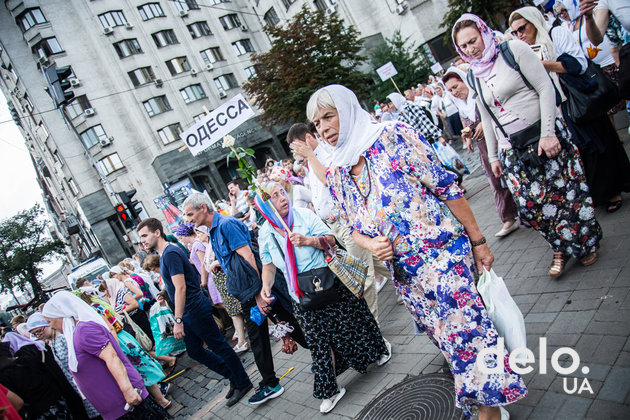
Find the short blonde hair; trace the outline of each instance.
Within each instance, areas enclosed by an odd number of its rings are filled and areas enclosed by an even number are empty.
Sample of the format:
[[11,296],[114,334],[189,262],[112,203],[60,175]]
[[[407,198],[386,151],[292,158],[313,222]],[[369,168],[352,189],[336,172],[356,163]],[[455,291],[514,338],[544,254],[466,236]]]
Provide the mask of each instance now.
[[317,113],[319,108],[332,109],[336,109],[336,106],[332,97],[328,91],[324,88],[321,88],[311,95],[306,107],[306,113],[308,121],[313,121]]

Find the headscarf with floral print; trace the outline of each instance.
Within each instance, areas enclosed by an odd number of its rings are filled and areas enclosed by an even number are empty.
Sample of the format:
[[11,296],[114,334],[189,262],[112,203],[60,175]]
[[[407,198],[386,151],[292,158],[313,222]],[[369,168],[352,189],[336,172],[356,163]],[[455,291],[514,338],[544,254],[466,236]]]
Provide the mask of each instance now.
[[489,75],[493,67],[499,51],[497,47],[499,40],[495,35],[494,30],[489,27],[481,18],[473,14],[465,13],[457,20],[456,24],[463,21],[473,21],[481,35],[484,45],[484,50],[481,58],[475,59],[466,55],[460,48],[455,39],[455,31],[452,32],[452,40],[457,51],[463,59],[470,63],[470,67],[473,73],[477,77],[485,77]]

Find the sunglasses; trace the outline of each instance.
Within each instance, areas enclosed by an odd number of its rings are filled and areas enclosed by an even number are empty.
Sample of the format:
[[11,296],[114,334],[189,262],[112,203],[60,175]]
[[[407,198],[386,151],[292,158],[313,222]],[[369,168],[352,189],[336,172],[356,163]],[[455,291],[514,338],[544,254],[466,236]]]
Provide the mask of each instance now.
[[516,29],[511,31],[512,36],[516,36],[518,32],[518,34],[522,34],[525,32],[525,28],[526,28],[529,22],[527,22],[525,23]]

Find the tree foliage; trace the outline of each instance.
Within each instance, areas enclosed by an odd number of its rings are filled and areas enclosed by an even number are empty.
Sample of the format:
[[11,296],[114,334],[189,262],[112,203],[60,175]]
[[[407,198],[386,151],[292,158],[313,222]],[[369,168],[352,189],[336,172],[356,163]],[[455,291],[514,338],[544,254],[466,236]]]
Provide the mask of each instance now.
[[387,38],[385,43],[373,50],[370,55],[370,61],[374,69],[375,81],[378,79],[373,88],[370,99],[381,101],[390,93],[395,91],[395,87],[390,80],[382,81],[376,74],[375,70],[385,64],[391,61],[398,73],[394,78],[397,85],[402,91],[418,84],[425,82],[430,74],[430,66],[423,54],[418,53],[413,42],[409,43],[409,38],[403,38],[398,29],[391,38]]
[[271,48],[267,53],[253,55],[251,59],[257,73],[242,88],[255,99],[255,103],[263,110],[261,125],[269,128],[276,124],[305,120],[305,107],[311,94],[320,87],[335,83],[342,84],[355,92],[360,99],[365,99],[366,76],[355,68],[366,60],[358,54],[362,47],[358,32],[353,26],[346,26],[340,18],[333,14],[329,16],[319,11],[312,11],[305,6],[284,26],[267,26],[263,29],[272,40]]
[[502,31],[506,29],[507,17],[511,11],[520,6],[519,0],[448,0],[448,9],[440,26],[446,29],[445,36],[445,42],[451,42],[451,35],[452,29],[456,22],[463,13],[472,13],[483,19],[491,28]]
[[38,279],[42,271],[41,264],[51,261],[63,252],[64,245],[62,241],[50,238],[47,233],[47,223],[43,215],[43,210],[38,204],[29,209],[22,211],[0,223],[0,289],[5,291],[17,286],[22,287],[27,283],[31,285],[32,290],[36,297],[42,295],[42,289]]

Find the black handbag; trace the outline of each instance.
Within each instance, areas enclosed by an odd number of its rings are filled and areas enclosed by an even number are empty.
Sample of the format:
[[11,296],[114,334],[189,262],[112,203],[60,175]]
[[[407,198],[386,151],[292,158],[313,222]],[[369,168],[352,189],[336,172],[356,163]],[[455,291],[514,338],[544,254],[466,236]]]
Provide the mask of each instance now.
[[[300,308],[304,310],[310,310],[319,309],[338,300],[338,296],[335,284],[336,276],[328,266],[310,270],[306,272],[297,274],[297,283],[299,288],[305,295],[300,298],[299,303]],[[281,246],[272,232],[271,235],[283,258],[286,258]]]
[[540,120],[529,126],[510,135],[508,135],[494,114],[484,100],[480,82],[477,78],[477,90],[480,100],[498,128],[505,137],[509,139],[517,159],[527,166],[534,167],[538,167],[543,165],[547,159],[546,154],[538,155],[538,145],[541,134],[541,124]]

